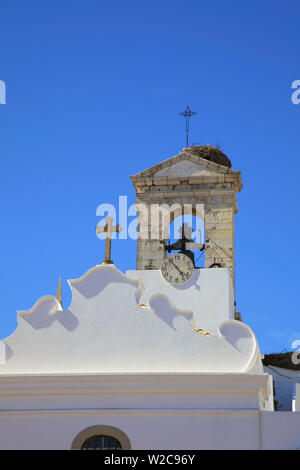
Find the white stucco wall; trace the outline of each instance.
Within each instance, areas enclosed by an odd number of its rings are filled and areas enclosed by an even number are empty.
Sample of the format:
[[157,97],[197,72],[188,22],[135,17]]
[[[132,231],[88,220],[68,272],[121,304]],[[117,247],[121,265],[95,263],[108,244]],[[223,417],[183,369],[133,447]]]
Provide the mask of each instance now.
[[299,382],[295,382],[293,388],[292,405],[292,409],[293,411],[300,412],[300,384]]
[[[292,404],[295,392],[295,385],[296,383],[300,384],[300,371],[293,370],[280,368],[273,366],[264,366],[264,371],[273,377],[274,387],[274,398],[277,402],[277,411],[292,411]],[[300,411],[300,408],[296,410],[296,411]]]
[[142,281],[144,288],[139,302],[149,306],[156,305],[158,298],[162,297],[169,300],[177,309],[193,312],[193,318],[194,326],[213,334],[218,334],[218,327],[224,321],[234,319],[234,291],[231,277],[228,269],[224,268],[215,268],[210,269],[195,269],[191,279],[182,285],[173,285],[166,281],[159,270],[137,270],[127,271],[126,274],[130,279],[139,279]]
[[1,432],[0,449],[15,449],[52,450],[59,449],[66,450],[70,449],[74,438],[84,429],[94,425],[101,425],[114,426],[122,431],[129,437],[133,450],[143,449],[150,450],[168,449],[181,450],[231,449],[236,450],[243,449],[256,450],[294,450],[300,448],[300,413],[285,412],[271,413],[273,412],[241,411],[232,412],[226,411],[211,411],[171,409],[167,410],[108,410],[91,409],[87,410],[60,410],[52,411],[42,410],[36,411],[0,412],[0,427],[6,432]]
[[100,410],[78,411],[58,411],[49,413],[41,411],[33,413],[27,412],[22,412],[6,414],[0,411],[0,419],[1,427],[6,432],[1,436],[0,449],[15,449],[18,442],[20,449],[49,450],[58,449],[67,450],[71,448],[72,441],[80,431],[92,425],[104,425],[115,426],[124,432],[129,438],[133,449],[149,449],[153,450],[166,449],[183,450],[196,449],[259,449],[259,417],[257,412],[202,412],[198,410],[142,410],[106,411]]
[[261,419],[262,448],[268,450],[300,450],[300,412],[261,412]]
[[260,445],[260,400],[268,396],[268,375],[233,374],[129,375],[85,375],[79,374],[67,376],[53,375],[39,376],[0,376],[0,383],[0,449],[70,449],[75,436],[85,428],[95,425],[115,426],[126,434],[130,440],[133,449],[257,449]]

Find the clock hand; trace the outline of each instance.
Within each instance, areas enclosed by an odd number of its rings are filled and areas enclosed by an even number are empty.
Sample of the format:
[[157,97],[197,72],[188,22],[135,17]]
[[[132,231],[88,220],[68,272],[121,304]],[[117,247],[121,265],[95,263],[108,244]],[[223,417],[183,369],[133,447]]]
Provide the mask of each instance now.
[[182,272],[173,261],[169,258],[169,261],[174,265],[172,266],[176,266],[175,267],[181,275],[185,276],[185,273]]

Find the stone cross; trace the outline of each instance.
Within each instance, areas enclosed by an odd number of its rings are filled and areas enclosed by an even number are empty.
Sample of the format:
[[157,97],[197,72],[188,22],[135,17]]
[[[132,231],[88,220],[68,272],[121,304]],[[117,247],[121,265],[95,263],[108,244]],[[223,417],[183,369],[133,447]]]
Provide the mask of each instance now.
[[113,232],[120,232],[122,229],[119,224],[115,226],[112,225],[113,219],[112,217],[108,216],[104,219],[106,220],[106,224],[107,225],[103,226],[98,225],[95,229],[97,234],[101,233],[105,233],[105,258],[102,262],[102,264],[113,264],[113,262],[111,259],[111,237]]

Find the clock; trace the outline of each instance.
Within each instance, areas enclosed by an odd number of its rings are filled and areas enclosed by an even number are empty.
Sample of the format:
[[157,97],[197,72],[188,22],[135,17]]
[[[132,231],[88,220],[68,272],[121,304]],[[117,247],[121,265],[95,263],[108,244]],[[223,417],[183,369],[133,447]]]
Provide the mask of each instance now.
[[193,273],[194,268],[192,260],[186,255],[182,253],[174,253],[164,259],[161,269],[161,272],[164,278],[169,282],[176,285],[184,283],[190,279]]

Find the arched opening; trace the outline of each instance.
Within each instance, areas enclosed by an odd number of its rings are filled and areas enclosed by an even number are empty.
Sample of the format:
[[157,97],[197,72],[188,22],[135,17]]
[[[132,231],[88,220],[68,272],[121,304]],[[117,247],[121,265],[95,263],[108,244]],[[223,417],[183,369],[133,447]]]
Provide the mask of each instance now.
[[121,450],[122,446],[120,442],[116,439],[110,436],[100,435],[96,435],[91,437],[90,437],[85,441],[81,447],[81,450],[111,450],[109,449]]
[[74,439],[71,448],[73,450],[131,450],[131,445],[130,441],[128,437],[124,432],[117,428],[110,426],[100,425],[96,425],[83,429]]
[[166,249],[167,253],[174,252],[183,252],[191,258],[196,268],[201,268],[205,267],[205,231],[204,220],[195,214],[184,214],[170,219],[171,221],[169,228],[169,238],[166,245]]

